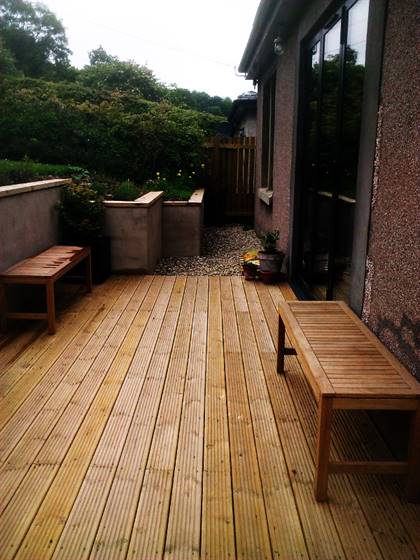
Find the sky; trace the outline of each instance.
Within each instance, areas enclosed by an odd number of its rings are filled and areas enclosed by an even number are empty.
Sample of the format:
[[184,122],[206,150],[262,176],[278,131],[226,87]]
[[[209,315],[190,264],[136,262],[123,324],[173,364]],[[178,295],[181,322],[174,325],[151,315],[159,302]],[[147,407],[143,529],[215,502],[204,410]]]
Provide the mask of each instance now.
[[70,49],[73,51],[72,64],[80,68],[88,63],[88,52],[100,45],[110,54],[125,60],[131,59],[141,65],[147,65],[161,82],[224,97],[236,98],[239,94],[253,89],[252,81],[246,81],[243,76],[235,75],[249,36],[259,0],[112,0],[43,0],[49,9],[61,19],[65,27]]

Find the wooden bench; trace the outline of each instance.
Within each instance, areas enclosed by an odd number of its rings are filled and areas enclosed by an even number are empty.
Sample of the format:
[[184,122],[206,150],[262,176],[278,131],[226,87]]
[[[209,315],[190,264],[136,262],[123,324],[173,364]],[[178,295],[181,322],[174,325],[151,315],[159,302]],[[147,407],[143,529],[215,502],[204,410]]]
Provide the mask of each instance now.
[[[53,246],[39,254],[19,262],[0,274],[0,308],[2,319],[2,326],[5,330],[7,319],[48,319],[48,332],[52,334],[56,333],[54,286],[55,282],[81,261],[86,260],[86,285],[88,292],[92,290],[90,247],[63,246]],[[18,285],[22,284],[31,285],[46,285],[46,313],[14,312],[7,310],[6,285]]]
[[[284,354],[296,354],[318,404],[318,426],[316,460],[315,496],[318,501],[327,500],[328,473],[358,473],[407,474],[407,498],[412,501],[419,500],[420,488],[420,385],[389,351],[349,308],[345,303],[336,301],[328,302],[288,301],[279,304],[279,331],[277,372],[284,373]],[[330,462],[330,447],[332,414],[335,409],[395,410],[412,411],[412,419],[408,458],[406,462],[388,461],[364,462],[354,461]],[[285,348],[285,337],[286,331],[293,348]]]

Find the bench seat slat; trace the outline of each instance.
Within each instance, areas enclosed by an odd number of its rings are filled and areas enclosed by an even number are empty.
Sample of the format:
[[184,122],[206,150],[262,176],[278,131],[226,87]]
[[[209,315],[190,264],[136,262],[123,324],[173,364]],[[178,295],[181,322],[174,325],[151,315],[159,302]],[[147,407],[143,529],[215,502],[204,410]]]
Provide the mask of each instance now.
[[[410,499],[420,499],[420,385],[415,379],[349,308],[344,302],[304,302],[295,300],[279,303],[279,332],[277,370],[284,373],[284,341],[287,334],[318,403],[318,425],[315,494],[317,501],[327,500],[328,473],[391,473],[408,474],[407,492]],[[388,462],[367,463],[354,461],[335,463],[329,462],[329,453],[332,413],[333,409],[380,409],[413,411],[413,417],[408,462],[404,463]]]

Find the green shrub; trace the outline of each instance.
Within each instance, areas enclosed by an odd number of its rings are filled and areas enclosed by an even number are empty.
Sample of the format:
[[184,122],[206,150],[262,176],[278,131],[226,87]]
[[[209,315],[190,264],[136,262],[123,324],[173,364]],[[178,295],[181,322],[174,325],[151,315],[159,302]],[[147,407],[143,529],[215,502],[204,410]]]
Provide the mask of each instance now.
[[104,207],[102,197],[92,188],[90,183],[82,182],[83,183],[71,185],[63,189],[61,201],[58,206],[61,226],[65,239],[75,242],[91,240],[101,234],[103,230],[104,220]]
[[44,164],[36,163],[25,157],[22,161],[4,160],[0,160],[0,185],[4,185],[22,183],[51,178],[72,178],[77,181],[87,178],[89,175],[87,170],[83,168],[69,165],[62,165]]
[[126,180],[115,187],[113,193],[113,197],[115,200],[130,201],[134,200],[140,196],[140,189],[134,183],[129,180]]
[[143,187],[143,192],[152,191],[164,191],[164,200],[173,200],[178,201],[188,200],[197,187],[197,173],[193,170],[185,172],[180,169],[174,176],[165,176],[168,174],[157,172],[156,174],[156,178],[146,181]]
[[31,159],[59,164],[71,164],[121,179],[128,178],[140,184],[154,175],[158,169],[181,169],[200,161],[201,147],[204,134],[211,134],[215,124],[220,122],[220,118],[175,106],[165,100],[159,103],[147,101],[133,94],[92,89],[77,83],[54,83],[31,79],[8,79],[3,81],[0,91],[0,158],[20,159],[26,155]]

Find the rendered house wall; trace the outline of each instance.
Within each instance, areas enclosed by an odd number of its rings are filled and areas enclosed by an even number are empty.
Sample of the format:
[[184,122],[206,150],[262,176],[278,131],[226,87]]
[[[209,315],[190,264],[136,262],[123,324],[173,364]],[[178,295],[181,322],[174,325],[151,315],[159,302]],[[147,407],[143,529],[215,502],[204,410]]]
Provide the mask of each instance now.
[[369,326],[412,372],[420,379],[420,286],[420,267],[419,218],[420,198],[419,177],[420,173],[419,154],[420,149],[419,108],[420,88],[419,83],[420,67],[416,40],[416,0],[389,0],[388,7],[381,93],[381,106],[377,142],[377,154],[372,199],[366,282],[363,315]]
[[[366,277],[363,301],[363,317],[369,326],[386,344],[412,373],[420,379],[419,328],[419,310],[420,297],[419,280],[420,262],[418,209],[420,205],[419,172],[419,82],[415,78],[420,72],[416,34],[416,0],[388,0],[384,39],[384,53],[380,94],[380,105],[378,130],[375,175],[372,179],[372,198],[369,224],[364,224],[368,231],[368,259],[360,265],[366,267]],[[290,255],[293,236],[293,216],[299,92],[299,55],[301,40],[309,33],[316,30],[319,20],[332,2],[320,1],[312,2],[285,42],[283,56],[273,59],[259,80],[255,216],[255,227],[258,232],[280,229],[279,248]],[[276,112],[273,177],[273,193],[270,208],[258,197],[258,189],[264,187],[261,181],[261,164],[263,83],[276,68]]]

